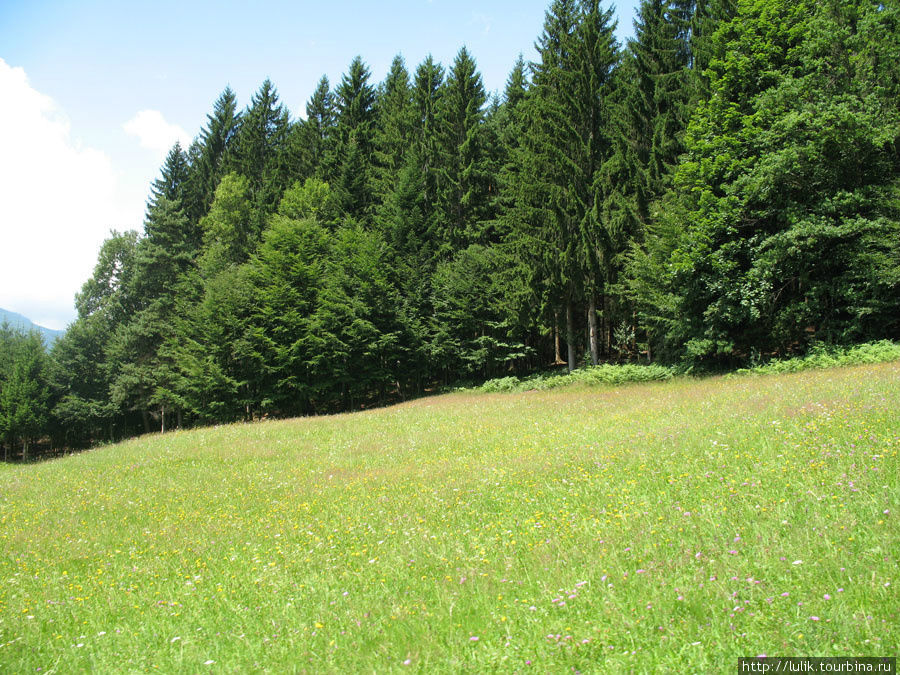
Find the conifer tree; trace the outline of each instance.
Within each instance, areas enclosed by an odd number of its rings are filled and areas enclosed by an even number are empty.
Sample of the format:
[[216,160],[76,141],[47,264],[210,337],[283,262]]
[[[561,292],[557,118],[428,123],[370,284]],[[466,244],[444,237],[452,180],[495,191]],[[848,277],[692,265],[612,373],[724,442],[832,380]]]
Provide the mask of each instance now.
[[524,137],[517,154],[521,168],[515,190],[515,204],[510,215],[524,249],[539,269],[539,280],[550,304],[561,303],[565,310],[569,369],[576,368],[576,305],[587,299],[592,359],[598,354],[594,299],[603,289],[613,258],[614,233],[609,230],[604,216],[609,185],[603,183],[603,169],[612,152],[608,121],[614,69],[618,59],[611,10],[603,11],[595,1],[556,0],[546,14],[544,31],[537,45],[541,61],[532,65],[534,76],[532,92],[526,101]]
[[441,187],[437,195],[441,221],[441,256],[447,257],[473,243],[483,240],[481,222],[487,218],[489,198],[488,191],[490,181],[484,137],[484,126],[486,97],[481,77],[468,50],[464,46],[458,53],[449,71],[440,102],[437,129],[444,159],[440,176]]
[[176,142],[169,152],[160,171],[160,176],[151,183],[151,195],[148,205],[148,212],[153,210],[157,203],[162,199],[181,203],[185,195],[186,185],[190,172],[190,167],[187,156],[181,147],[180,143]]
[[370,174],[374,127],[375,90],[369,83],[370,71],[361,58],[356,56],[335,91],[336,123],[335,127],[336,147],[336,161],[333,186],[337,201],[346,215],[361,221],[366,220],[371,214],[374,204]]
[[373,155],[372,168],[373,192],[380,208],[396,184],[401,171],[405,165],[407,151],[412,140],[415,120],[412,91],[408,74],[402,57],[398,56],[393,59],[390,71],[378,90],[373,141]]
[[253,97],[247,110],[242,114],[238,131],[234,143],[234,151],[230,153],[226,167],[229,172],[234,171],[248,179],[253,200],[254,216],[257,230],[262,230],[267,214],[274,210],[283,191],[293,180],[285,171],[286,157],[288,150],[289,117],[287,111],[281,103],[276,88],[267,78]]
[[333,161],[333,151],[335,119],[334,98],[330,88],[330,84],[327,76],[322,76],[313,94],[306,104],[306,118],[302,124],[304,143],[315,175],[321,179],[327,179],[331,174],[331,168],[328,163]]
[[429,55],[417,68],[413,95],[416,119],[415,148],[415,157],[418,161],[423,195],[422,205],[424,209],[422,216],[428,236],[436,240],[438,236],[437,210],[436,206],[441,180],[441,170],[445,160],[438,134],[438,112],[442,104],[444,73],[444,68]]
[[228,155],[232,148],[240,123],[240,114],[237,108],[236,96],[230,87],[226,87],[214,104],[212,113],[207,115],[207,126],[201,130],[199,138],[199,150],[196,158],[191,164],[193,179],[192,191],[196,196],[197,206],[184,204],[189,218],[196,223],[208,210],[219,182],[224,174],[224,167],[228,162]]
[[47,382],[47,357],[41,335],[36,331],[11,337],[7,335],[0,345],[5,349],[12,349],[11,361],[8,365],[8,372],[0,378],[0,431],[11,446],[17,441],[22,444],[22,459],[27,462],[30,443],[45,431],[49,416],[50,391]]

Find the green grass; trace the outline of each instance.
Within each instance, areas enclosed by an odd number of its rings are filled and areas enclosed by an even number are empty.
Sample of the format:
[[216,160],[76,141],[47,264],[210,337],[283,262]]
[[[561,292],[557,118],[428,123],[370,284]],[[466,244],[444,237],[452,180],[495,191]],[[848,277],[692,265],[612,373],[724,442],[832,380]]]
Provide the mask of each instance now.
[[509,394],[458,393],[365,413],[202,429],[147,437],[42,464],[0,466],[0,671],[323,672],[733,672],[739,656],[812,655],[894,656],[900,651],[900,606],[898,570],[900,494],[900,362],[770,376],[674,380],[601,389],[577,388]]

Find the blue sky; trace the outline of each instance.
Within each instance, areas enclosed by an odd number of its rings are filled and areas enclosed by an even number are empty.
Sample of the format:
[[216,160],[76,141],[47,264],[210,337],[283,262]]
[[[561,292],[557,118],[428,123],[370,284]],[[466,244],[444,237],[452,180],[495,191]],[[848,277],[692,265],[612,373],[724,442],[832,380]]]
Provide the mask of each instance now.
[[[500,91],[519,52],[530,60],[549,0],[475,2],[468,0],[405,0],[401,2],[200,2],[164,0],[152,3],[99,0],[0,0],[0,306],[26,315],[41,324],[60,329],[74,318],[73,296],[92,271],[100,245],[111,229],[139,229],[150,182],[156,177],[166,150],[176,140],[188,141],[198,133],[220,92],[230,84],[243,108],[265,78],[270,77],[293,116],[298,117],[323,73],[335,85],[354,56],[362,55],[376,83],[384,77],[394,56],[400,52],[411,70],[429,54],[447,66],[463,44],[475,56],[488,91]],[[635,0],[617,2],[620,41],[631,35]]]

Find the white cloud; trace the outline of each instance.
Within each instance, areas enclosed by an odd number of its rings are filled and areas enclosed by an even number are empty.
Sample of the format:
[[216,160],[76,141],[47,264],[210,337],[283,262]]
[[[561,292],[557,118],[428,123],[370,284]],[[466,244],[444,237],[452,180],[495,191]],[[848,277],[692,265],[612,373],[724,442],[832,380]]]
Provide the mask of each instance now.
[[187,149],[191,142],[191,138],[187,132],[178,125],[168,123],[161,112],[154,110],[142,110],[122,126],[125,132],[138,138],[141,146],[154,152],[160,161],[164,158],[176,141],[180,143],[183,149]]
[[121,213],[117,208],[117,176],[110,157],[101,151],[83,146],[71,137],[71,125],[65,114],[51,98],[32,88],[23,69],[11,67],[0,58],[0,231],[0,307],[21,313],[50,328],[61,328],[74,317],[73,296],[92,272],[100,245],[112,228],[123,229]]
[[478,12],[473,12],[471,23],[482,27],[483,33],[486,36],[490,32],[492,25],[492,19],[486,14]]

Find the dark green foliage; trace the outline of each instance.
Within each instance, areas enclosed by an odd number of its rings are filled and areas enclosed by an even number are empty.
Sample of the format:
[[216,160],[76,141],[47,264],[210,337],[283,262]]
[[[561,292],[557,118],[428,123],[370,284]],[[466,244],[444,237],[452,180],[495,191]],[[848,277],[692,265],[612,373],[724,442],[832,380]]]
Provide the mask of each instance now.
[[108,327],[102,316],[94,315],[80,318],[71,324],[65,334],[53,347],[50,361],[49,380],[55,403],[53,408],[54,428],[61,444],[68,447],[85,447],[93,441],[113,440],[113,427],[117,410],[109,396],[110,385],[105,350],[109,337]]
[[[522,250],[538,271],[536,290],[549,305],[562,305],[566,314],[569,369],[575,369],[574,305],[587,299],[594,315],[594,298],[603,291],[614,270],[620,238],[607,217],[607,196],[613,193],[612,186],[604,181],[604,165],[614,152],[608,123],[614,71],[619,58],[609,11],[603,12],[596,2],[579,3],[556,0],[546,15],[544,33],[538,43],[540,62],[533,65],[534,79],[532,88],[523,105],[523,139],[517,151],[519,170],[510,217]],[[592,351],[595,355],[596,331],[591,332]]]
[[475,62],[466,49],[462,48],[457,55],[447,77],[437,110],[436,127],[442,158],[437,195],[437,205],[440,212],[440,255],[445,258],[470,244],[484,240],[482,221],[488,219],[489,191],[490,181],[484,124],[484,109],[486,97],[481,77],[477,71]]
[[23,461],[27,460],[29,447],[34,440],[45,432],[50,412],[50,395],[47,379],[47,360],[42,337],[36,330],[26,334],[10,328],[6,323],[0,326],[0,439],[4,444],[4,459],[8,459],[10,449],[21,443]]
[[413,105],[413,93],[407,71],[402,57],[397,56],[393,61],[389,72],[385,80],[379,88],[377,96],[372,161],[372,188],[376,201],[383,203],[392,191],[406,163],[407,151],[412,140],[415,127],[415,111]]
[[190,213],[192,220],[197,220],[205,214],[212,202],[215,190],[224,173],[223,168],[228,162],[228,154],[231,150],[240,124],[240,114],[237,109],[236,97],[230,86],[226,88],[215,103],[213,112],[207,116],[207,126],[201,130],[199,155],[192,165],[194,172],[195,191],[199,202],[196,212]]
[[273,216],[256,257],[248,269],[248,280],[253,290],[254,305],[250,319],[252,326],[247,334],[255,360],[259,362],[264,382],[260,403],[263,411],[293,414],[312,412],[316,381],[311,375],[319,344],[312,329],[321,280],[326,267],[328,231],[312,218],[297,220],[281,213]]
[[856,27],[861,17],[873,22],[873,33],[888,14],[865,3],[829,3],[822,5],[773,0],[745,6],[716,36],[716,48],[724,57],[711,63],[712,97],[698,109],[688,137],[689,157],[678,172],[678,189],[683,196],[684,231],[668,262],[670,288],[677,298],[669,339],[687,344],[688,353],[698,356],[740,357],[754,352],[802,350],[810,340],[843,341],[876,337],[897,331],[897,238],[898,115],[895,80],[873,81],[865,63],[872,47]]
[[369,83],[370,71],[360,57],[356,57],[335,91],[336,124],[335,129],[336,153],[332,184],[335,191],[335,197],[344,215],[363,221],[371,216],[374,205],[370,172],[370,159],[373,149],[375,110],[375,90]]
[[304,150],[308,163],[314,174],[320,178],[326,178],[331,170],[330,163],[334,161],[333,154],[335,123],[334,97],[330,90],[330,85],[327,77],[322,76],[314,93],[306,105],[306,118],[299,126],[300,142]]
[[233,151],[229,153],[226,167],[229,172],[235,172],[247,179],[253,203],[253,227],[260,232],[267,215],[274,210],[283,191],[292,181],[285,169],[291,167],[289,136],[290,128],[288,112],[281,103],[275,86],[267,78],[251,100],[250,106],[241,116],[237,133],[233,143]]
[[530,356],[533,350],[525,345],[526,337],[520,331],[514,298],[515,280],[506,273],[516,266],[503,249],[474,244],[456,254],[451,260],[439,264],[434,274],[432,303],[434,307],[429,350],[432,363],[444,370],[448,380],[475,375],[486,377],[513,369],[517,362]]
[[413,95],[416,118],[416,130],[413,147],[415,152],[413,157],[417,159],[423,187],[423,211],[421,215],[428,235],[437,239],[438,229],[438,214],[436,206],[439,190],[440,173],[444,160],[437,130],[438,126],[438,112],[444,90],[443,86],[444,68],[429,55],[417,68]]
[[166,339],[173,333],[175,309],[181,279],[189,270],[197,249],[199,237],[189,230],[187,220],[178,203],[161,197],[148,215],[145,225],[146,236],[137,243],[129,285],[126,291],[133,300],[133,314],[110,339],[107,350],[110,366],[110,397],[116,407],[145,412],[151,410],[158,411],[161,429],[165,430],[167,413],[184,408],[177,391],[175,356],[168,351]]
[[320,287],[316,310],[312,317],[309,337],[314,348],[310,364],[317,409],[333,410],[350,409],[373,401],[384,401],[389,389],[393,389],[402,374],[396,372],[397,361],[402,357],[403,327],[398,314],[398,298],[386,263],[384,247],[379,233],[351,224],[340,229],[330,247],[327,265]]
[[177,141],[168,154],[161,170],[161,175],[151,184],[151,196],[148,206],[148,212],[153,210],[161,200],[181,203],[185,195],[186,186],[190,173],[190,168],[187,156]]

